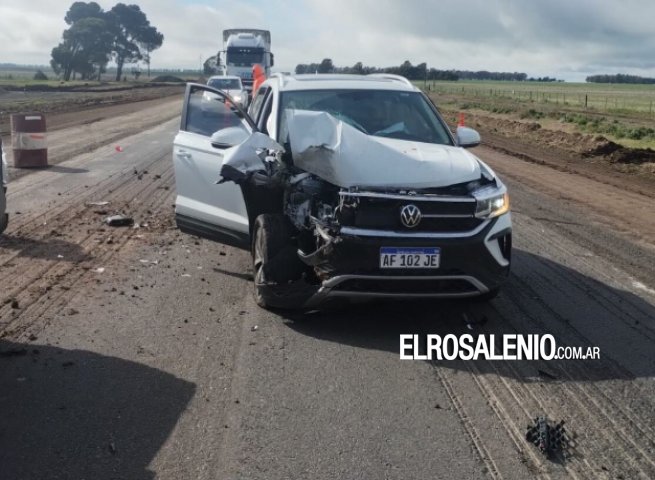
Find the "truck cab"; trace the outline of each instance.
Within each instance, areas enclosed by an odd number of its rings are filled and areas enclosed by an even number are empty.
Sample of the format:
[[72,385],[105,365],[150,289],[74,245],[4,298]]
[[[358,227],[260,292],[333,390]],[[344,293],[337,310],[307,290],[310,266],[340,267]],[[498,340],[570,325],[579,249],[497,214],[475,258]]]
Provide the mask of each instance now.
[[267,77],[269,77],[271,72],[271,68],[274,64],[274,57],[270,50],[271,46],[271,37],[270,32],[266,30],[246,29],[231,29],[223,31],[223,41],[224,49],[223,54],[225,75],[232,75],[240,77],[244,86],[248,92],[252,92],[253,81],[252,74],[252,67],[256,64],[261,65]]

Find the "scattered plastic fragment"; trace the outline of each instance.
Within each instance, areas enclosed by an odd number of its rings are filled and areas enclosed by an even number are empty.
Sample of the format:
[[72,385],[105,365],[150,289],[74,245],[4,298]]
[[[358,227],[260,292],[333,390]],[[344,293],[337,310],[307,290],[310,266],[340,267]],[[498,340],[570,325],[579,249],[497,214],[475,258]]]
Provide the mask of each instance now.
[[119,145],[116,145],[115,148],[116,152],[123,152],[123,148]]
[[112,215],[114,216],[106,217],[105,222],[110,226],[129,226],[133,225],[134,221],[131,217],[126,216],[122,215]]
[[562,453],[566,459],[569,455],[569,448],[572,446],[571,441],[565,429],[563,420],[558,423],[553,425],[546,416],[540,416],[534,418],[534,423],[527,426],[526,439],[537,447],[543,455],[550,457],[558,453]]
[[87,202],[87,205],[92,206],[104,206],[109,205],[110,202],[108,201],[96,201],[92,202]]
[[97,273],[104,273],[105,269],[104,267],[100,267],[94,270]]

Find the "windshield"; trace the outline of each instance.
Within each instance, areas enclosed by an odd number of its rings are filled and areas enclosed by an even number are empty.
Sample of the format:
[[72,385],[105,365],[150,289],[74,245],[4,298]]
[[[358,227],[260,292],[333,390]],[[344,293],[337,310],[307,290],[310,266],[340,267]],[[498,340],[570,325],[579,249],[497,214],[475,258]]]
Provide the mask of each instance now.
[[[281,113],[288,109],[294,109],[326,112],[368,135],[429,143],[452,145],[452,141],[445,127],[427,101],[419,92],[410,92],[375,90],[308,90],[284,92],[281,96]],[[287,142],[286,116],[282,114],[280,120],[280,133],[279,138],[282,143]]]
[[264,48],[245,48],[231,47],[227,49],[227,56],[226,61],[229,66],[251,66],[257,63],[263,63]]
[[208,83],[209,86],[220,90],[238,90],[242,89],[242,87],[240,79],[224,78],[218,78],[214,79],[210,79]]

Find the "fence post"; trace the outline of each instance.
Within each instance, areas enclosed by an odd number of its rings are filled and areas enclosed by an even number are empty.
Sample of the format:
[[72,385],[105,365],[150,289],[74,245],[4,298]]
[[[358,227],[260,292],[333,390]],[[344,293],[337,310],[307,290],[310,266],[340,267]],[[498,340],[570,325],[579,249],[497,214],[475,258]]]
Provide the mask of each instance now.
[[587,109],[588,105],[588,96],[589,95],[585,94],[585,109]]

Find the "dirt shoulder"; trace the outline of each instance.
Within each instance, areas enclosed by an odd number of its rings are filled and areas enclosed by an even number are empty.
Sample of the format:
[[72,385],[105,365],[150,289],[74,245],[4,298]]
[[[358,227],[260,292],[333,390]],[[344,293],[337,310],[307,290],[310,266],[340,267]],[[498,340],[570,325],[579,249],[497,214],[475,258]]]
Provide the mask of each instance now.
[[[123,147],[118,140],[125,137],[163,123],[180,115],[182,104],[182,95],[179,93],[159,98],[120,104],[74,112],[56,114],[49,118],[48,145],[48,164],[54,166],[83,153],[90,152],[102,146],[117,142],[115,147],[119,152]],[[10,148],[6,148],[10,179],[15,180],[38,170],[32,169],[18,169],[13,167],[13,154]],[[10,137],[5,137],[2,141],[9,145]]]
[[92,122],[102,118],[117,117],[126,112],[134,111],[134,104],[138,105],[137,109],[144,109],[168,100],[176,96],[182,97],[184,89],[183,85],[162,85],[149,87],[96,90],[91,89],[68,91],[7,91],[0,88],[0,136],[4,137],[10,135],[10,115],[15,113],[38,112],[46,115],[47,129],[51,131]]
[[[563,172],[574,173],[617,188],[650,197],[655,197],[655,151],[647,149],[632,149],[620,146],[599,135],[592,135],[543,127],[539,122],[517,120],[498,115],[465,111],[465,124],[479,131],[485,146],[535,164],[544,165]],[[442,113],[451,126],[457,125],[459,111],[448,108],[441,108]]]

